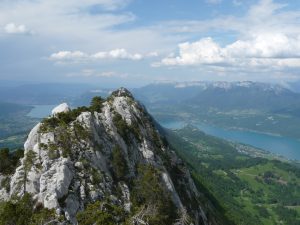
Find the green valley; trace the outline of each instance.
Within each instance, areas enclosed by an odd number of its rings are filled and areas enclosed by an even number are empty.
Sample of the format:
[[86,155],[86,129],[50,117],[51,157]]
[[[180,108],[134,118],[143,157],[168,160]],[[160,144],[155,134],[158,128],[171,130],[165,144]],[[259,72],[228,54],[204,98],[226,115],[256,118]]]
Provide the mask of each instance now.
[[[295,225],[300,223],[300,171],[299,164],[293,164],[274,159],[270,159],[270,155],[261,154],[261,150],[253,151],[252,147],[250,152],[244,147],[245,152],[241,153],[239,145],[207,135],[195,128],[190,126],[179,130],[167,131],[166,136],[169,141],[179,154],[189,166],[191,170],[198,187],[214,199],[217,207],[223,208],[225,216],[236,224],[260,224],[273,225],[278,224]],[[254,158],[254,154],[262,156]]]

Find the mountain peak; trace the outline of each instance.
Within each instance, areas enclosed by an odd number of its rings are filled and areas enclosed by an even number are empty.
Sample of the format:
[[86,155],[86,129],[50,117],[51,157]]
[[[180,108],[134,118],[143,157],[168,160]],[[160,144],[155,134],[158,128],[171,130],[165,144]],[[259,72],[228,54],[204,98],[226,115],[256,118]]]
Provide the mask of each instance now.
[[117,90],[112,92],[112,96],[119,97],[128,97],[133,98],[133,96],[129,90],[123,87],[122,87],[118,89]]
[[[81,223],[82,216],[94,204],[102,206],[94,209],[99,211],[99,216],[104,213],[109,214],[110,222],[121,225],[130,220],[130,224],[146,224],[146,221],[158,221],[162,224],[174,224],[183,216],[188,217],[191,224],[218,224],[213,220],[209,222],[201,206],[200,194],[197,190],[189,173],[181,161],[167,144],[156,128],[151,117],[141,105],[134,100],[130,92],[124,88],[120,88],[112,93],[106,100],[99,98],[94,98],[91,107],[82,107],[71,110],[64,104],[60,105],[55,112],[55,117],[46,118],[31,131],[25,145],[25,155],[15,173],[11,176],[9,190],[0,189],[0,198],[9,199],[16,195],[21,196],[26,193],[30,193],[37,204],[56,211],[57,216],[63,217],[65,221],[74,224]],[[118,209],[120,215],[116,215],[114,209]]]

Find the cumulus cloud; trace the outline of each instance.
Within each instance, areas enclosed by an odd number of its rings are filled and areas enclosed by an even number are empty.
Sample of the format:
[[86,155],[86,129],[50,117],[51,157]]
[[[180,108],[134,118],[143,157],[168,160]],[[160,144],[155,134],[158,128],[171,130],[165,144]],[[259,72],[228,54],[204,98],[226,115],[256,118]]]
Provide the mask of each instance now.
[[80,51],[60,51],[56,53],[53,53],[50,57],[50,59],[55,60],[80,60],[88,57],[88,55]]
[[[297,8],[292,9],[285,4],[280,3],[270,0],[260,0],[255,4],[251,5],[246,12],[242,16],[230,15],[217,16],[213,19],[201,20],[181,20],[169,21],[165,24],[160,24],[158,28],[162,32],[185,36],[191,35],[205,37],[209,33],[216,36],[206,38],[202,38],[197,41],[191,42],[185,42],[177,46],[177,51],[172,53],[168,56],[164,57],[161,61],[152,63],[152,67],[158,67],[165,66],[178,69],[179,65],[184,70],[201,70],[201,74],[211,74],[215,75],[220,74],[230,76],[236,76],[241,73],[249,76],[248,80],[260,73],[261,77],[267,78],[272,77],[277,73],[285,74],[284,77],[291,75],[299,76],[298,70],[300,66],[299,51],[300,23],[300,14]],[[231,1],[235,6],[242,2],[244,7],[249,6],[248,2],[237,0]],[[232,38],[236,39],[225,45],[224,42],[228,43]]]
[[300,57],[300,35],[293,37],[289,37],[281,33],[268,33],[256,35],[250,40],[243,41],[239,40],[230,45],[226,46],[225,51],[227,51],[229,56],[234,57],[246,57],[251,58],[249,57],[256,58],[289,58]]
[[30,32],[25,25],[19,24],[21,25],[18,25],[14,23],[9,23],[5,25],[4,30],[6,33],[11,34],[29,34]]
[[222,62],[223,60],[221,49],[218,44],[214,42],[211,38],[205,38],[195,42],[191,43],[187,42],[179,44],[179,56],[173,57],[169,57],[165,58],[162,60],[162,64],[167,65],[192,65],[204,63],[215,63]]
[[94,54],[89,54],[79,51],[60,51],[56,53],[51,54],[50,58],[51,60],[60,61],[67,61],[78,62],[87,61],[108,60],[130,60],[137,61],[143,59],[143,55],[138,53],[129,53],[126,49],[120,48],[122,49],[116,49],[109,51],[104,51],[98,52]]
[[238,40],[226,46],[222,47],[211,38],[204,38],[198,41],[190,43],[188,42],[179,44],[179,55],[172,57],[167,57],[161,60],[160,65],[175,66],[200,65],[202,64],[238,66],[252,66],[256,67],[261,66],[271,66],[271,65],[283,67],[300,67],[300,35],[295,37],[289,37],[280,33],[277,34],[267,33],[258,35],[246,40]]
[[[225,73],[229,71],[238,74],[238,73],[265,72],[270,76],[271,73],[293,73],[293,68],[297,70],[300,66],[300,27],[298,22],[300,18],[299,11],[285,9],[286,4],[277,3],[271,0],[261,0],[256,4],[251,6],[245,16],[239,18],[234,16],[227,16],[207,21],[185,21],[170,23],[168,24],[171,32],[184,33],[190,33],[197,32],[202,33],[213,30],[233,32],[238,39],[228,44],[224,45],[216,41],[211,37],[203,38],[194,42],[185,42],[178,45],[178,53],[174,53],[164,58],[159,62],[153,64],[153,66],[167,66],[171,67],[180,66],[199,66],[207,72],[214,71]],[[233,0],[234,4],[241,1]]]
[[99,59],[123,59],[136,60],[140,60],[144,57],[141,54],[137,53],[132,54],[128,52],[124,49],[116,49],[106,52],[99,52],[93,55],[92,54],[92,58]]

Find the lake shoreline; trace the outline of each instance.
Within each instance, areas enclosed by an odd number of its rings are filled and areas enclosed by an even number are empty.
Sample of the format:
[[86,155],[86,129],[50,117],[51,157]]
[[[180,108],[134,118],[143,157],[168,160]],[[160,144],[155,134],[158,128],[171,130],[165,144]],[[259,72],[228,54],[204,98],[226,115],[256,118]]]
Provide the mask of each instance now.
[[186,120],[170,120],[168,119],[164,121],[160,120],[158,121],[161,125],[169,129],[179,129],[190,124],[196,127],[200,130],[209,135],[217,137],[228,141],[242,144],[251,146],[255,148],[260,149],[267,152],[272,155],[276,158],[283,158],[291,162],[296,161],[296,162],[300,161],[300,140],[295,138],[287,137],[278,135],[268,134],[263,132],[259,132],[245,129],[228,129],[193,120],[188,123]]

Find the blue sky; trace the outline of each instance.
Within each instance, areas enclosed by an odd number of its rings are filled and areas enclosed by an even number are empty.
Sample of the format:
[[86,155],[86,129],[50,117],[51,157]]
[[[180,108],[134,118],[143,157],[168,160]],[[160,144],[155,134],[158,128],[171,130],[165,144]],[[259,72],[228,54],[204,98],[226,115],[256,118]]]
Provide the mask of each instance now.
[[0,80],[9,80],[35,82],[69,82],[98,83],[102,86],[139,86],[155,81],[224,80],[228,81],[241,80],[248,80],[287,83],[300,80],[300,1],[266,0],[153,0],[48,0],[0,0]]

